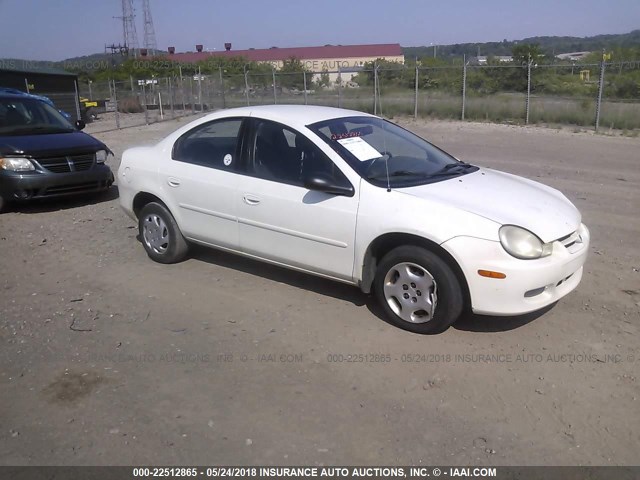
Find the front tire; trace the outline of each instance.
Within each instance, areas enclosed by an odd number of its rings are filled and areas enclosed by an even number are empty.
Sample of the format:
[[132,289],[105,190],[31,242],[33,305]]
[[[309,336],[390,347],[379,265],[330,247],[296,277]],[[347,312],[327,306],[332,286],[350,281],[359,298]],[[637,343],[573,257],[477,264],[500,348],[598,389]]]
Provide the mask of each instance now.
[[149,257],[154,261],[165,264],[177,263],[183,260],[187,256],[188,250],[188,245],[181,232],[175,220],[167,208],[159,203],[153,202],[144,206],[139,215],[139,232],[142,243]]
[[447,329],[460,315],[464,306],[464,297],[459,281],[449,266],[439,257],[429,250],[415,246],[402,246],[394,249],[384,256],[378,266],[374,282],[374,293],[388,320],[395,326],[415,333],[428,334],[439,333]]

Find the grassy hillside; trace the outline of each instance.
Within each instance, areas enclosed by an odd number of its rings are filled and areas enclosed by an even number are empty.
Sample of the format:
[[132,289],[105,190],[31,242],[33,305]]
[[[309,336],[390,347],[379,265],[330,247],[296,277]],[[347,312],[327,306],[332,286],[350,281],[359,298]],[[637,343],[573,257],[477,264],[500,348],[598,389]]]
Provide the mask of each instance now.
[[[640,29],[624,34],[606,34],[588,37],[548,36],[531,37],[512,41],[504,40],[500,42],[467,43],[437,46],[437,57],[442,58],[484,55],[510,55],[514,46],[523,43],[540,45],[544,53],[548,55],[580,51],[595,51],[605,49],[640,47]],[[419,58],[433,56],[434,46],[420,46],[418,47],[402,47],[406,58]]]

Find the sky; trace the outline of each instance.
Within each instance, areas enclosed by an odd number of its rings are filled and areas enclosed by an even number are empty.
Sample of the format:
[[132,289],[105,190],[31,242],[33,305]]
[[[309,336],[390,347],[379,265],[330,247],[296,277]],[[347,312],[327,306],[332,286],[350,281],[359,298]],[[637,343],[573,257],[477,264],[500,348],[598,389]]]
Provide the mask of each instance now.
[[[206,50],[224,49],[224,42],[231,42],[234,49],[307,46],[338,44],[399,43],[404,46],[514,40],[535,36],[551,35],[584,37],[600,34],[624,33],[640,28],[640,0],[453,0],[318,0],[314,1],[274,0],[150,0],[158,47],[163,50],[174,45],[177,52],[193,51],[196,44],[203,44]],[[56,61],[78,56],[104,52],[105,44],[123,43],[122,22],[114,17],[121,15],[121,0],[0,0],[0,58],[18,58]],[[138,41],[143,46],[142,0],[134,0]]]

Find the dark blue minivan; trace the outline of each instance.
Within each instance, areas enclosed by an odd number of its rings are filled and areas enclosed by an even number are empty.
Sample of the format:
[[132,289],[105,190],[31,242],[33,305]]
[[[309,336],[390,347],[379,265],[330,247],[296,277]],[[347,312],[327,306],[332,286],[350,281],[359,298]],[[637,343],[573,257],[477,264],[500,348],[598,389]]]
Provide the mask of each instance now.
[[107,190],[114,181],[113,174],[105,162],[111,152],[105,144],[87,134],[80,131],[84,128],[84,122],[80,121],[73,125],[54,108],[41,100],[20,94],[0,93],[0,211],[9,202],[68,195]]

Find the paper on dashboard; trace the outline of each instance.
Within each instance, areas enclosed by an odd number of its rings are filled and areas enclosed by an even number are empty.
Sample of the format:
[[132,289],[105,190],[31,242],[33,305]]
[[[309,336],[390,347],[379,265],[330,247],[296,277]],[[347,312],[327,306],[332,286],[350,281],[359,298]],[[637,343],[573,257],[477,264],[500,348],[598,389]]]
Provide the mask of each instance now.
[[359,137],[352,137],[336,140],[360,161],[366,161],[383,156],[379,152],[363,139]]

